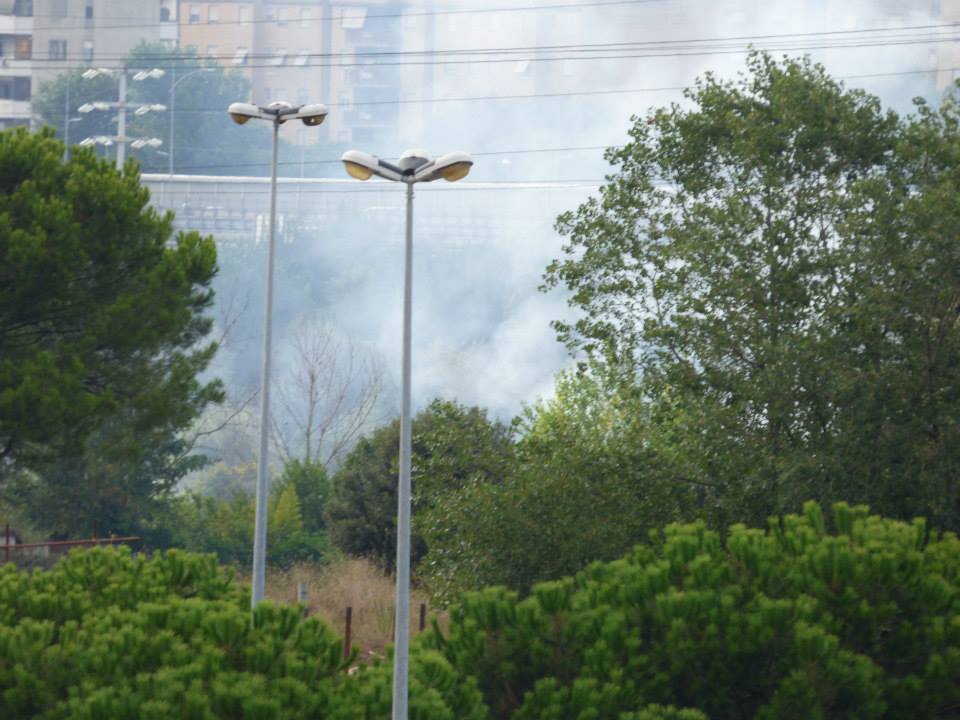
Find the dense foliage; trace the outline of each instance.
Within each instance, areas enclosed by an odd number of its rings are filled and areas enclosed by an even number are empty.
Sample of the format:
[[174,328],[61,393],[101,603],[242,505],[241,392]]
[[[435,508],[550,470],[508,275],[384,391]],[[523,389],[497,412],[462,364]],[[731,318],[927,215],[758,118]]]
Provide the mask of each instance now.
[[[449,622],[420,636],[411,652],[411,717],[420,720],[562,720],[736,720],[952,719],[960,702],[960,539],[930,530],[922,520],[906,523],[869,515],[866,508],[836,505],[828,521],[816,504],[807,503],[803,514],[771,519],[767,531],[734,525],[723,538],[700,522],[666,527],[619,561],[593,564],[574,578],[537,584],[525,600],[500,586],[466,594],[450,613]],[[317,619],[304,620],[297,608],[260,605],[251,618],[246,599],[211,558],[171,551],[148,560],[116,549],[75,552],[49,571],[19,572],[11,565],[0,567],[0,717],[109,720],[124,718],[335,718],[385,718],[389,715],[391,665],[379,662],[348,674],[340,640]]]
[[[342,642],[319,619],[303,619],[298,608],[261,604],[251,618],[247,594],[234,587],[212,558],[171,551],[148,559],[113,550],[101,549],[74,553],[49,571],[19,572],[10,564],[0,567],[0,718],[68,720],[214,720],[218,718],[269,720],[316,718],[344,720],[388,717],[391,688],[389,666],[379,665],[351,676],[345,673],[351,659],[342,656]],[[481,720],[487,716],[474,681],[458,678],[438,652],[422,651],[413,659],[411,673],[411,717],[421,720]]]
[[89,534],[99,522],[99,532],[128,532],[152,512],[152,500],[166,492],[192,464],[181,435],[204,407],[222,396],[219,383],[198,380],[217,347],[206,340],[212,322],[205,314],[212,302],[211,281],[217,269],[214,242],[195,233],[174,233],[171,215],[161,215],[148,205],[149,195],[132,165],[119,172],[87,150],[78,150],[67,163],[63,161],[64,147],[48,130],[33,134],[18,129],[0,133],[0,461],[0,490],[16,478],[16,500],[26,505],[30,515],[55,532]]
[[877,97],[841,86],[813,63],[754,54],[740,78],[728,82],[708,74],[687,92],[687,103],[667,106],[635,120],[629,143],[606,154],[614,169],[597,197],[559,218],[557,228],[567,238],[566,255],[549,266],[546,285],[566,287],[579,316],[573,323],[557,323],[562,339],[601,366],[622,395],[640,397],[655,420],[643,435],[678,486],[706,489],[703,511],[719,527],[735,520],[761,521],[769,513],[796,510],[803,498],[864,502],[894,517],[927,516],[939,526],[960,527],[960,250],[955,240],[960,229],[960,165],[960,103],[952,96],[936,111],[919,102],[916,114],[902,118],[883,110]]
[[448,632],[434,634],[431,641],[459,672],[475,677],[495,718],[622,718],[651,702],[699,710],[712,720],[752,718],[768,720],[953,718],[960,703],[960,542],[954,534],[932,533],[921,519],[910,524],[869,516],[865,507],[835,506],[829,524],[816,504],[808,503],[803,514],[772,519],[766,531],[735,525],[724,538],[701,523],[668,526],[622,560],[592,565],[575,578],[539,584],[525,600],[501,587],[468,594],[451,613]]
[[[498,483],[505,475],[513,452],[508,428],[499,422],[490,420],[483,409],[437,399],[413,418],[411,467],[415,515],[441,502],[444,496],[473,482]],[[374,558],[388,570],[394,566],[396,551],[396,526],[399,443],[399,419],[360,439],[333,476],[331,497],[324,514],[332,539],[344,553]],[[427,550],[420,524],[415,519],[413,531],[414,562]]]
[[645,537],[648,529],[660,525],[664,517],[675,518],[686,513],[693,500],[686,487],[664,483],[655,470],[655,454],[642,441],[643,418],[635,403],[608,394],[596,377],[565,372],[557,378],[555,397],[530,406],[515,423],[513,453],[496,483],[477,475],[446,493],[414,519],[415,528],[424,536],[429,550],[418,571],[438,601],[448,601],[462,591],[499,583],[525,592],[536,582],[574,574],[592,561],[617,559]]
[[[286,464],[282,475],[273,481],[270,488],[267,529],[267,561],[271,566],[286,567],[299,562],[324,563],[337,553],[324,529],[323,512],[329,492],[329,482],[323,466],[297,460]],[[215,553],[221,562],[248,567],[252,557],[255,504],[253,495],[239,490],[225,496],[215,496],[194,491],[176,498],[169,506],[163,516],[170,533],[170,540],[175,546],[194,552]]]

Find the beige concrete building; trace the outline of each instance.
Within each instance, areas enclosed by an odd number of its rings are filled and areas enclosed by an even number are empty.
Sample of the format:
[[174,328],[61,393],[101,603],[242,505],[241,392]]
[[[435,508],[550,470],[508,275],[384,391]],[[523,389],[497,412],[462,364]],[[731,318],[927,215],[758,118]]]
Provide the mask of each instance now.
[[[396,123],[396,114],[373,111],[356,112],[343,107],[361,96],[394,98],[399,94],[397,73],[379,67],[361,70],[353,64],[353,53],[396,52],[401,48],[400,19],[396,4],[388,4],[386,0],[346,1],[332,3],[328,0],[216,0],[205,2],[180,2],[180,47],[192,46],[202,54],[217,58],[222,65],[242,71],[251,80],[251,101],[260,104],[281,100],[296,104],[324,102],[331,107],[331,114],[319,131],[298,129],[303,142],[335,141],[345,143],[379,134]],[[390,13],[396,16],[368,24],[367,15],[385,15]],[[284,134],[293,135],[294,129],[285,127]]]
[[33,37],[33,12],[32,3],[27,0],[0,0],[0,129],[29,123],[33,65],[32,59]]
[[[960,42],[940,43],[936,58],[938,71],[936,81],[937,88],[942,91],[960,78]],[[955,24],[960,26],[960,0],[939,0],[940,10],[940,22],[944,24]]]
[[101,65],[114,67],[135,47],[142,42],[151,43],[164,43],[173,48],[178,43],[177,6],[174,0],[61,0],[33,0],[34,18],[33,49],[35,87],[54,78],[66,68]]
[[0,0],[0,127],[31,123],[30,99],[43,83],[52,80],[65,70],[98,65],[115,67],[137,44],[162,42],[174,48],[178,42],[177,0],[6,0]]

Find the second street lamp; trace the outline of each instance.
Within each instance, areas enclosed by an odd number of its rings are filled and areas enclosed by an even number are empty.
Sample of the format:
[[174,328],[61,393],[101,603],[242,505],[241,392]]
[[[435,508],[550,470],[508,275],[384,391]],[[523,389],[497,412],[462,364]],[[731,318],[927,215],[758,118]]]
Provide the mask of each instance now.
[[406,184],[406,224],[404,269],[402,367],[400,463],[398,485],[396,607],[392,720],[408,720],[409,603],[410,587],[411,446],[411,344],[413,184],[420,182],[428,182],[442,178],[451,182],[459,180],[468,174],[473,163],[469,155],[461,152],[448,153],[434,160],[425,151],[413,150],[405,152],[396,165],[360,151],[350,150],[343,154],[342,160],[349,175],[360,180],[367,180],[374,176]]
[[300,119],[307,126],[321,125],[327,114],[327,107],[321,104],[293,106],[285,102],[275,102],[264,108],[250,103],[236,102],[229,106],[228,111],[232,119],[239,124],[245,124],[251,119],[260,119],[270,121],[273,127],[269,222],[268,260],[266,271],[266,286],[261,391],[260,436],[256,495],[251,604],[254,608],[263,599],[265,566],[267,515],[269,492],[267,472],[271,341],[276,208],[278,136],[280,125],[290,120]]

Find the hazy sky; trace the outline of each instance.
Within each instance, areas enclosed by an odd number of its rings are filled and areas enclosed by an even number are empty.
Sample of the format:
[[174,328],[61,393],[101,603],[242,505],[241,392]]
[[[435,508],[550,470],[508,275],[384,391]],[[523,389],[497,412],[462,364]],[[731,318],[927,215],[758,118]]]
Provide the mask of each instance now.
[[[682,100],[680,89],[708,70],[727,78],[742,70],[746,43],[799,55],[806,50],[850,86],[865,87],[899,111],[908,111],[913,95],[935,96],[934,75],[940,45],[921,42],[923,29],[880,35],[867,31],[938,24],[926,1],[872,2],[726,2],[653,0],[643,3],[585,4],[580,8],[457,15],[446,43],[451,49],[581,45],[605,46],[607,58],[580,51],[537,64],[536,83],[530,80],[529,68],[515,61],[507,70],[482,64],[436,69],[434,95],[456,97],[485,96],[489,99],[436,103],[397,130],[397,148],[369,147],[363,149],[394,156],[407,147],[422,147],[437,154],[458,148],[476,155],[470,182],[576,181],[568,188],[418,187],[415,214],[414,406],[419,407],[437,395],[487,407],[495,415],[508,420],[525,404],[550,393],[554,374],[570,361],[548,323],[569,313],[563,292],[537,292],[545,265],[560,254],[561,241],[552,228],[557,214],[582,202],[603,179],[602,147],[623,143],[632,113],[643,115],[648,108]],[[297,317],[317,317],[384,360],[388,382],[383,411],[396,410],[399,367],[403,213],[403,187],[383,185],[378,192],[345,200],[341,213],[324,231],[306,230],[280,249],[277,289],[277,373],[282,377],[290,362],[288,331]],[[220,295],[241,297],[246,308],[241,329],[218,361],[217,370],[239,385],[256,385],[259,354],[261,250],[246,250],[238,263],[225,257]],[[609,50],[611,42],[667,41],[659,53]],[[450,6],[477,9],[530,7],[530,0],[499,0]],[[492,95],[538,94],[542,97],[495,99]]]

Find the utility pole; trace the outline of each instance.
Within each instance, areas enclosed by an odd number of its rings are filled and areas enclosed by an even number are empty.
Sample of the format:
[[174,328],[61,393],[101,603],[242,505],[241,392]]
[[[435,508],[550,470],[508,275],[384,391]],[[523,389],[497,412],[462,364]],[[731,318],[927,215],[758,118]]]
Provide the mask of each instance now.
[[65,74],[66,82],[64,117],[64,137],[65,153],[64,157],[65,161],[69,161],[70,157],[70,91],[71,89],[70,76],[69,72]]
[[[107,110],[115,108],[117,112],[117,136],[94,136],[86,138],[79,143],[81,146],[117,144],[116,159],[117,170],[122,169],[125,161],[127,142],[135,148],[150,147],[156,148],[162,145],[162,140],[155,138],[131,138],[126,135],[127,85],[127,69],[125,65],[121,70],[105,68],[90,68],[81,75],[88,80],[101,75],[118,76],[118,99],[115,103],[98,101],[91,103],[86,103],[78,108],[79,112],[86,113],[96,110]],[[160,104],[146,104],[134,103],[135,115],[141,115],[151,111],[163,112],[167,110],[167,106]],[[135,72],[132,79],[140,81],[150,78],[158,78],[166,74],[164,70],[155,68],[149,71],[143,70]]]
[[127,69],[124,65],[119,74],[119,92],[118,101],[117,134],[119,139],[117,143],[116,162],[117,170],[122,169],[125,161],[126,147],[126,111],[127,89]]

